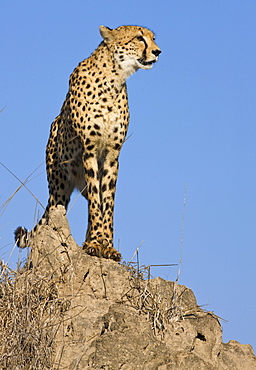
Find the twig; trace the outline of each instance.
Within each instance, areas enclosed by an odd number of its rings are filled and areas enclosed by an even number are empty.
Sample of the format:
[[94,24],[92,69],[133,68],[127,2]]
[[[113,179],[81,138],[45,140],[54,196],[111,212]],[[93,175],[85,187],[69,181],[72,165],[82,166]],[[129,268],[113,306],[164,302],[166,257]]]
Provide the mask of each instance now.
[[177,277],[175,282],[178,283],[180,277],[182,262],[183,249],[184,233],[185,214],[186,202],[187,188],[187,184],[186,183],[184,190],[183,208],[182,219],[182,226],[180,242],[180,254],[179,267]]

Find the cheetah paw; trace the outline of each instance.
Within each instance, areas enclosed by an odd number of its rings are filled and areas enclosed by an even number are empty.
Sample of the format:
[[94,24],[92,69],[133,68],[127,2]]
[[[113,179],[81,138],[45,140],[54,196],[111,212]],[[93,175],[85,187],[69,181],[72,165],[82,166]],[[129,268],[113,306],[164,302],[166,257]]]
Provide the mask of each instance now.
[[99,244],[87,242],[84,242],[82,247],[88,255],[100,257],[101,255],[101,249]]
[[101,250],[102,256],[102,257],[110,259],[112,259],[118,262],[121,261],[121,255],[115,248],[111,247],[108,247]]
[[118,262],[121,261],[121,254],[112,247],[105,247],[99,244],[90,242],[84,242],[83,247],[83,248],[87,254],[94,256],[110,259],[112,259]]

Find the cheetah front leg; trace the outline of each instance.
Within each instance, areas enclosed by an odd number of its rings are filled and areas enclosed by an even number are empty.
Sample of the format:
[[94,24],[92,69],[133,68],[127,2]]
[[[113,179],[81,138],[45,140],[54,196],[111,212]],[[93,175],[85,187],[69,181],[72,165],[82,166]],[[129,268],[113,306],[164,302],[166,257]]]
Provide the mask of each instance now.
[[110,240],[113,245],[113,229],[114,207],[115,195],[116,189],[116,185],[118,173],[118,157],[106,156],[104,163],[104,168],[102,173],[101,182],[101,201],[103,220],[103,234],[106,239]]
[[104,163],[101,179],[100,185],[101,193],[101,202],[103,222],[103,234],[105,239],[108,240],[111,247],[112,258],[118,261],[122,260],[121,259],[121,255],[113,246],[113,236],[114,208],[114,203],[115,199],[116,185],[118,174],[118,169],[119,165],[118,161],[119,151],[110,150],[109,154],[107,154]]
[[88,226],[86,236],[86,240],[83,245],[83,248],[88,254],[120,261],[122,255],[113,248],[113,216],[115,187],[117,175],[116,169],[113,177],[105,168],[107,164],[105,162],[101,165],[96,156],[90,156],[84,160],[85,175],[87,186],[88,212]]

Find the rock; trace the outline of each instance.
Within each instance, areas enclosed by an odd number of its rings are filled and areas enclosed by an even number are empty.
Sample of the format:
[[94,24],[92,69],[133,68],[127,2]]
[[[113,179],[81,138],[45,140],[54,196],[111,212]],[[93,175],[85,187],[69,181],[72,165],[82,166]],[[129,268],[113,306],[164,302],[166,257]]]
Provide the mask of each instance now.
[[140,369],[155,370],[197,370],[256,369],[256,358],[250,345],[243,345],[237,342],[222,343],[222,330],[218,319],[213,313],[202,310],[197,304],[195,296],[189,288],[160,278],[145,280],[137,277],[137,272],[126,266],[110,260],[89,256],[76,244],[71,235],[63,207],[59,207],[51,216],[52,222],[47,226],[40,226],[35,237],[29,262],[35,274],[48,277],[55,286],[62,309],[51,322],[51,331],[54,327],[54,339],[52,344],[54,351],[52,369],[81,369],[130,370]]

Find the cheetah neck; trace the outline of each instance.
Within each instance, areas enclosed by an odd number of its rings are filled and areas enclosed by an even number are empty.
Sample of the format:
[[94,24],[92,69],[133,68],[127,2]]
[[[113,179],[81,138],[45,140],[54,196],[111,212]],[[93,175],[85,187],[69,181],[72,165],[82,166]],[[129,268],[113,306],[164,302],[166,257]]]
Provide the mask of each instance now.
[[[97,71],[101,70],[101,79],[106,79],[109,81],[109,85],[117,91],[115,92],[119,92],[122,90],[125,83],[128,77],[129,77],[139,69],[136,65],[132,64],[128,61],[119,61],[115,55],[114,50],[110,49],[103,41],[91,56],[90,58],[95,59],[95,66]],[[104,66],[104,68],[101,67]]]
[[120,65],[122,70],[123,76],[126,82],[127,78],[128,78],[138,70],[138,67],[130,62],[131,61],[128,60],[120,62]]

